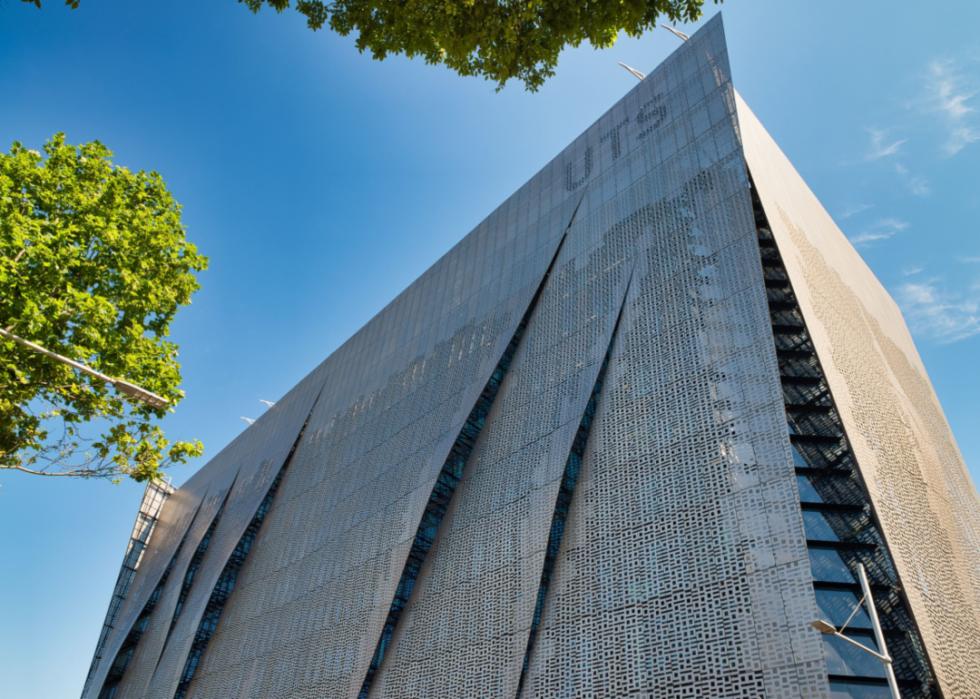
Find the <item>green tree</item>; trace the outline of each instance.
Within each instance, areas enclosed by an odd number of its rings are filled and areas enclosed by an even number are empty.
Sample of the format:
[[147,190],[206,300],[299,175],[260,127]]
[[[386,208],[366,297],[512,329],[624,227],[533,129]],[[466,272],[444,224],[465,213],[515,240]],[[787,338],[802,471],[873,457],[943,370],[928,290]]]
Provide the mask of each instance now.
[[[14,142],[9,153],[0,153],[0,328],[109,375],[135,383],[167,399],[172,407],[182,398],[176,345],[166,339],[172,318],[198,287],[195,272],[206,269],[207,261],[185,238],[179,207],[157,172],[132,172],[111,162],[112,153],[99,142],[70,146],[59,133],[44,145],[44,155]],[[147,479],[159,477],[165,467],[202,453],[201,442],[169,442],[157,422],[168,410],[129,400],[102,382],[0,336],[0,468],[44,475]]]
[[291,7],[305,16],[308,26],[315,30],[327,25],[341,35],[356,34],[356,46],[361,51],[369,50],[374,58],[382,60],[390,54],[420,57],[430,64],[443,64],[462,75],[482,76],[497,83],[498,90],[510,79],[522,81],[528,90],[535,91],[554,74],[560,52],[567,46],[578,46],[587,40],[595,49],[613,46],[620,31],[635,37],[655,27],[659,18],[675,22],[694,21],[700,17],[704,0],[408,0],[404,2],[385,0],[295,0],[238,0],[255,12],[266,4],[280,12]]
[[356,46],[361,51],[369,50],[374,58],[381,60],[390,54],[420,57],[430,64],[443,64],[461,74],[482,76],[497,83],[498,89],[512,78],[522,81],[527,89],[535,91],[554,73],[560,52],[567,46],[577,46],[586,41],[596,48],[607,48],[613,45],[620,31],[635,37],[654,27],[660,17],[675,22],[696,20],[700,17],[704,0],[409,0],[401,2],[381,0],[238,0],[255,12],[266,4],[280,12],[291,7],[305,16],[308,26],[315,30],[327,25],[341,35],[356,33]]
[[[511,79],[522,81],[527,89],[535,91],[554,73],[560,53],[567,46],[578,46],[586,41],[596,48],[612,47],[620,31],[635,37],[655,27],[659,18],[679,23],[699,19],[705,0],[400,0],[239,0],[255,13],[266,5],[280,12],[292,8],[302,14],[313,31],[326,26],[344,36],[355,33],[359,51],[369,50],[374,58],[382,60],[392,53],[421,58],[432,64],[443,64],[461,74],[482,76],[497,83],[498,89]],[[66,0],[66,4],[77,8],[80,0]],[[40,7],[42,0],[24,0]]]

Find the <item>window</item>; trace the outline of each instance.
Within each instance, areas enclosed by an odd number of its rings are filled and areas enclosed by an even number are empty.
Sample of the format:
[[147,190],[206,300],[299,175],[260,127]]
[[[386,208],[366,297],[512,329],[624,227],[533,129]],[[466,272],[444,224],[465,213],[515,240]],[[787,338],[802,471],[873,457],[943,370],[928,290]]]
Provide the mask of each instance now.
[[830,699],[891,699],[890,690],[885,683],[855,682],[843,680],[832,680],[830,683]]
[[[823,500],[817,491],[812,482],[807,476],[798,473],[797,478],[797,483],[801,502],[806,503],[821,503]],[[798,453],[794,447],[794,456]]]
[[840,537],[836,533],[827,515],[822,512],[810,510],[804,510],[803,515],[806,537],[808,540],[827,541],[840,541]]
[[[847,675],[865,677],[885,677],[885,668],[882,661],[865,651],[836,636],[823,635],[825,653],[829,673],[833,675]],[[873,635],[869,632],[846,631],[846,636],[874,650],[878,650]]]
[[[810,465],[799,449],[797,445],[791,443],[791,447],[794,464],[797,468],[808,468]],[[791,433],[794,433],[791,425]]]
[[809,548],[809,554],[812,574],[814,581],[850,583],[855,583],[856,581],[852,572],[837,550],[820,548]]
[[[816,589],[815,594],[821,617],[839,627],[845,622],[859,602],[859,595],[854,592],[846,590]],[[870,628],[872,625],[864,606],[850,622],[849,627]]]

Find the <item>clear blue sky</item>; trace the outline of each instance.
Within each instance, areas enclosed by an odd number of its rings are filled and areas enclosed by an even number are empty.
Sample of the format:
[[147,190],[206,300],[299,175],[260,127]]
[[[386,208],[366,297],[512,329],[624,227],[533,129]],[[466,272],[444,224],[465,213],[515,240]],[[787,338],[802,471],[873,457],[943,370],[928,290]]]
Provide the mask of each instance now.
[[[396,57],[381,64],[357,53],[349,39],[308,31],[298,16],[252,15],[233,0],[146,2],[85,0],[74,13],[53,0],[41,11],[17,0],[0,1],[0,149],[17,139],[36,149],[55,131],[65,131],[71,143],[99,138],[115,151],[118,164],[160,171],[183,206],[188,235],[212,260],[201,291],[175,322],[188,396],[167,423],[173,437],[201,438],[213,455],[264,409],[258,399],[276,399],[366,321],[630,88],[633,80],[615,61],[649,71],[678,43],[661,31],[599,53],[587,47],[564,54],[556,77],[535,95],[514,84],[498,94],[489,83]],[[980,4],[967,0],[945,4],[940,18],[920,16],[916,3],[729,0],[724,7],[734,80],[739,90],[907,313],[927,368],[974,478],[980,473],[980,95]],[[74,697],[79,693],[140,497],[140,486],[1,475],[0,490],[0,694],[11,699]],[[178,485],[202,462],[172,472]]]

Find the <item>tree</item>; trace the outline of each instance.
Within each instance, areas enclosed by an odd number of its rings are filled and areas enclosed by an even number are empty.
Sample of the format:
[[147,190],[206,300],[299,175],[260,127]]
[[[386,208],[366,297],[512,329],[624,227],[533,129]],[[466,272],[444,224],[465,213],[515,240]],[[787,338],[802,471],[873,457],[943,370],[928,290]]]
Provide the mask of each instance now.
[[[70,146],[59,133],[46,142],[43,154],[14,143],[9,153],[0,153],[0,327],[111,376],[135,383],[166,398],[173,407],[182,397],[176,345],[166,339],[173,316],[199,286],[194,272],[205,270],[208,261],[185,238],[179,207],[157,172],[132,172],[111,162],[112,153],[99,142]],[[0,468],[44,475],[146,479],[159,477],[165,467],[202,453],[201,442],[169,442],[157,422],[168,410],[130,401],[106,384],[0,336]]]
[[326,25],[343,36],[356,32],[356,46],[361,51],[370,50],[374,59],[383,60],[388,54],[403,54],[409,57],[421,57],[429,64],[443,64],[463,75],[479,75],[496,82],[499,90],[511,78],[521,80],[528,90],[535,91],[554,73],[561,50],[567,46],[578,46],[586,40],[596,48],[607,48],[613,45],[620,31],[635,37],[655,27],[658,18],[666,18],[673,22],[694,21],[700,17],[704,0],[408,0],[400,3],[387,0],[295,0],[239,0],[255,13],[265,4],[281,12],[292,6],[305,17],[310,28],[316,30]]
[[[633,37],[655,27],[659,17],[675,22],[694,21],[700,17],[704,0],[400,0],[239,0],[255,13],[266,5],[280,12],[292,8],[302,14],[313,31],[327,26],[342,35],[356,34],[356,46],[361,52],[368,50],[379,61],[392,54],[420,57],[430,64],[443,64],[463,75],[478,75],[496,82],[499,90],[510,78],[522,81],[528,90],[535,91],[554,73],[561,50],[587,41],[596,48],[612,47],[620,30]],[[77,8],[80,0],[66,0],[66,4]],[[24,0],[40,7],[42,0]]]

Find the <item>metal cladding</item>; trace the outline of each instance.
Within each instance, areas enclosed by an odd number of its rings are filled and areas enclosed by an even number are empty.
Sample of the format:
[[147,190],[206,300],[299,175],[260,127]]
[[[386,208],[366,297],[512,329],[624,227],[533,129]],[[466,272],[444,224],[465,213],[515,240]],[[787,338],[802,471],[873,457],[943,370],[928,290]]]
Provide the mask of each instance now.
[[[980,697],[980,682],[969,661],[980,656],[980,529],[976,496],[899,312],[734,92],[720,15],[702,29],[166,501],[144,557],[93,664],[84,697],[369,697],[793,697],[882,696],[880,675],[840,656],[808,625],[825,611],[812,553],[831,545],[877,559],[886,630],[904,634],[893,651],[907,696]],[[812,542],[797,482],[821,470],[800,462],[787,423],[784,366],[762,235],[774,238],[795,296],[793,310],[809,330],[836,408],[861,474],[847,476],[859,502],[833,506],[840,517],[857,516],[880,544],[848,541],[842,528],[827,542]],[[826,593],[853,594],[846,578]]]
[[964,463],[898,307],[742,100],[737,99],[737,113],[747,161],[831,390],[899,578],[943,693],[950,697],[980,697],[980,553],[980,504]]

